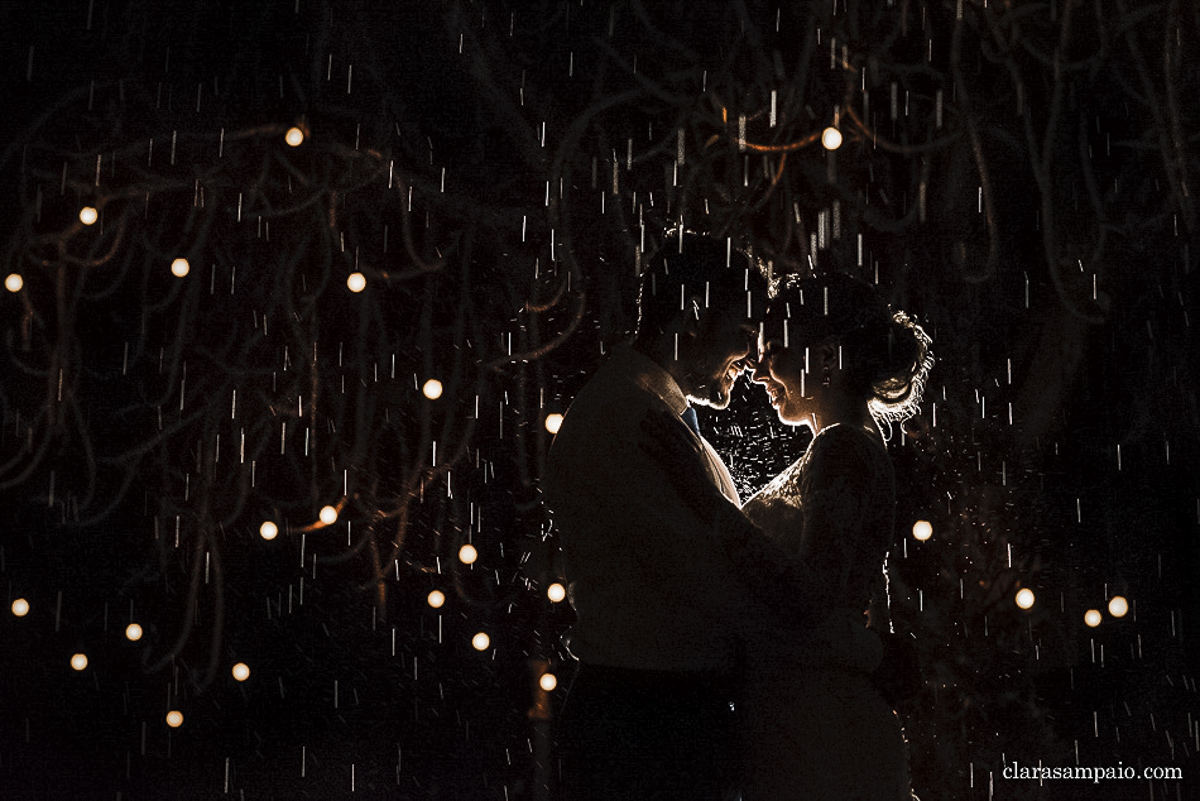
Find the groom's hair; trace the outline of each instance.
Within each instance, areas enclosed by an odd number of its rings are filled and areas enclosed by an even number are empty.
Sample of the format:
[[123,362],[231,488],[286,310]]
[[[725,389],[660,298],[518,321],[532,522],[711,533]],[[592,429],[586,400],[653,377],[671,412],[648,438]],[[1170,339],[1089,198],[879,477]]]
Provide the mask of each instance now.
[[[761,320],[765,312],[767,283],[751,257],[727,240],[692,234],[672,234],[666,238],[658,251],[645,260],[638,297],[638,320],[634,341],[635,346],[650,344],[680,317],[689,314],[697,314],[703,319],[708,309],[720,311],[739,308],[748,319]],[[688,302],[689,297],[698,299],[695,309]]]

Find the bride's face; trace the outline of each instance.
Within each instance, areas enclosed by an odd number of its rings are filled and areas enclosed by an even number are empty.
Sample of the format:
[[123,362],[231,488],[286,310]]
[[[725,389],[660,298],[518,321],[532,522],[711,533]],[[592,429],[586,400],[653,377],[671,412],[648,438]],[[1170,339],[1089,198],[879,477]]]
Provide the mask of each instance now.
[[811,377],[805,374],[805,360],[803,352],[784,346],[782,339],[764,336],[759,343],[759,356],[751,379],[763,385],[769,396],[771,404],[777,411],[781,421],[793,425],[809,424],[811,418],[812,404],[811,387],[807,386]]

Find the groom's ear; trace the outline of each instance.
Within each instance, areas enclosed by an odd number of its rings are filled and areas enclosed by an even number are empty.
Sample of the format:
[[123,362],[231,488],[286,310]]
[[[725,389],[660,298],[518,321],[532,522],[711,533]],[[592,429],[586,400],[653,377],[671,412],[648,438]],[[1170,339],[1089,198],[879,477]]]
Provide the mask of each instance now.
[[684,336],[695,337],[699,335],[703,325],[702,321],[711,310],[704,308],[704,297],[695,294],[684,297],[683,306],[680,315],[680,331]]

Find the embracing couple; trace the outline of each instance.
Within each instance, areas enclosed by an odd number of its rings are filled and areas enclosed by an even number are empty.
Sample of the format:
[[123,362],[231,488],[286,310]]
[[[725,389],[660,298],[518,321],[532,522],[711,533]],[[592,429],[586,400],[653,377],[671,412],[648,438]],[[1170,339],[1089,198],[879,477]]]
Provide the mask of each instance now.
[[[651,260],[642,278],[637,335],[631,345],[619,347],[573,401],[552,445],[543,487],[561,537],[569,596],[577,616],[567,644],[579,663],[557,723],[555,768],[563,800],[580,799],[910,799],[906,749],[899,722],[877,681],[888,622],[884,565],[893,536],[894,478],[879,425],[912,415],[932,361],[925,333],[902,313],[891,312],[870,286],[840,274],[782,282],[768,299],[766,281],[746,256],[718,241],[689,235]],[[743,504],[723,460],[701,434],[692,404],[725,408],[738,375],[747,371],[762,384],[783,423],[810,427],[815,436],[803,456]]]

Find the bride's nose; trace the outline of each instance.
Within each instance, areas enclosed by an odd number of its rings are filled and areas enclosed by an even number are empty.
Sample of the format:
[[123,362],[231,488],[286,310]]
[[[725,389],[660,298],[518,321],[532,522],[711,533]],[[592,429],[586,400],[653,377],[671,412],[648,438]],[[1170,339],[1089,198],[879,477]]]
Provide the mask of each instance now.
[[757,359],[752,362],[752,366],[751,380],[755,382],[764,383],[769,379],[769,374],[764,359]]

